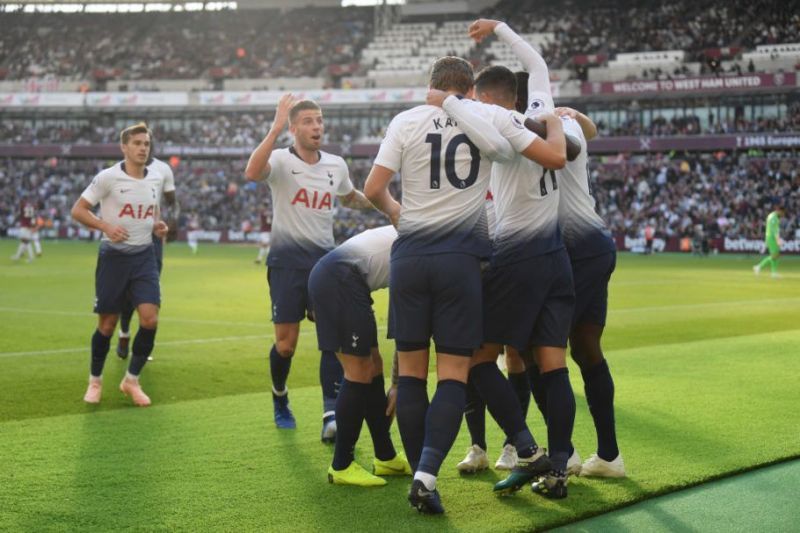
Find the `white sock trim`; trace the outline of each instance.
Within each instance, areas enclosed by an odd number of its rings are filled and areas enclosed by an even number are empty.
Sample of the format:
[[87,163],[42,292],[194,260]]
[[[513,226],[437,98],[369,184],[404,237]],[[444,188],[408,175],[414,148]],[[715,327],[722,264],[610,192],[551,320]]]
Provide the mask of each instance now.
[[273,394],[280,397],[286,396],[288,393],[288,387],[287,387],[282,391],[277,391],[273,385],[272,390]]
[[322,414],[323,419],[329,416],[335,416],[335,411],[327,411]]
[[414,474],[414,479],[422,481],[427,490],[432,491],[436,489],[436,483],[437,477],[431,474],[419,471]]
[[129,371],[126,371],[125,377],[124,379],[138,382],[139,380],[139,376],[131,374]]
[[124,332],[121,328],[119,331],[118,338],[122,339],[126,338],[130,338],[130,332]]

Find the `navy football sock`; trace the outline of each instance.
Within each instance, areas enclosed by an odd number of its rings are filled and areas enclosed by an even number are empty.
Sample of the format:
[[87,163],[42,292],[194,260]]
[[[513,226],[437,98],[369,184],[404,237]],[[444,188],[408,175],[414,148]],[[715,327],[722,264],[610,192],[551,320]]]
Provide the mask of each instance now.
[[289,373],[291,367],[292,357],[284,358],[279,354],[275,345],[273,345],[269,355],[271,376],[274,390],[278,392],[286,391],[286,383]]
[[[384,379],[383,375],[377,375],[368,386],[365,417],[373,443],[375,457],[380,460],[386,461],[394,458],[397,454],[392,442],[390,434],[390,419],[386,416],[387,402],[386,394],[384,388]],[[337,427],[338,425],[338,412],[337,414]],[[341,396],[341,389],[339,393]]]
[[547,397],[547,421],[549,453],[554,470],[565,471],[571,448],[571,438],[574,422],[576,407],[574,395],[570,382],[567,368],[560,368],[541,374],[542,381]]
[[400,376],[398,383],[396,411],[397,422],[406,455],[413,470],[416,471],[419,463],[425,437],[425,428],[426,416],[429,406],[426,381],[418,378],[407,376]]
[[101,377],[105,361],[109,350],[111,337],[106,337],[98,330],[96,330],[93,335],[91,341],[91,375],[95,377]]
[[517,449],[518,455],[523,458],[530,457],[536,451],[536,444],[525,423],[519,403],[511,384],[503,375],[494,361],[475,365],[470,371],[470,377],[484,400],[490,412],[505,433],[508,439]]
[[527,370],[520,373],[508,373],[508,379],[519,401],[522,412],[523,418],[524,419],[528,418],[527,417],[531,394],[531,385]]
[[466,384],[455,380],[443,380],[438,382],[437,389],[429,407],[425,422],[425,437],[422,452],[417,470],[431,475],[437,476],[442,463],[456,438],[460,427],[466,401]]
[[348,467],[354,458],[354,448],[358,439],[364,419],[366,403],[370,385],[343,380],[335,405],[337,431],[332,464],[334,470],[342,470]]
[[322,351],[321,355],[319,371],[319,377],[323,395],[323,413],[334,412],[339,388],[343,380],[343,369],[334,352],[330,351]]
[[128,372],[137,377],[146,363],[148,358],[152,352],[154,347],[154,340],[156,333],[156,329],[148,329],[140,326],[134,339],[132,346],[132,351],[131,360],[129,364]]
[[530,389],[534,398],[534,400],[546,424],[547,421],[547,396],[538,365],[532,364],[528,367],[527,371],[530,384]]
[[126,298],[120,316],[120,331],[128,334],[130,331],[130,325],[134,311],[134,307],[131,302],[129,298]]
[[597,453],[599,457],[607,461],[611,461],[619,455],[615,429],[614,400],[614,383],[605,359],[600,363],[585,370],[581,370],[585,385],[585,393],[590,412],[593,418],[596,429],[598,442]]
[[486,406],[472,380],[469,380],[467,384],[466,393],[465,418],[470,435],[472,444],[476,445],[486,451],[487,447],[485,435],[485,414]]

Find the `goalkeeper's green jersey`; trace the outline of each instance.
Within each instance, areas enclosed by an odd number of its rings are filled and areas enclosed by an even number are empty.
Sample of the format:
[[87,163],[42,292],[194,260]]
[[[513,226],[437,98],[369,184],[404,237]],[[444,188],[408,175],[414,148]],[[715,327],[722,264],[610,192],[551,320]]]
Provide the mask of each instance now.
[[766,220],[766,233],[765,240],[777,242],[779,234],[780,221],[777,212],[773,211],[768,216]]

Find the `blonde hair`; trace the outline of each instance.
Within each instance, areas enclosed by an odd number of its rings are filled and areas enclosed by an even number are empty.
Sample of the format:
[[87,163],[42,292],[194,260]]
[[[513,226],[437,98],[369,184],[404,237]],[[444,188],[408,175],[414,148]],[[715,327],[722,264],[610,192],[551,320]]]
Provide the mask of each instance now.
[[150,130],[146,123],[141,122],[123,129],[120,135],[120,140],[121,144],[127,144],[132,136],[138,134],[145,133],[152,138],[152,135]]

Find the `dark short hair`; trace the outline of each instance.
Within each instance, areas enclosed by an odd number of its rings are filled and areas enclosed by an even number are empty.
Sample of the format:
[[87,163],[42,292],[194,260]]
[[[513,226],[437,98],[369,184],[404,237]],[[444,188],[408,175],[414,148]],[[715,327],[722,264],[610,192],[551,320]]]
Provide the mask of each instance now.
[[121,144],[127,144],[132,136],[143,133],[145,133],[152,138],[152,134],[146,123],[141,122],[125,128],[121,131],[120,138]]
[[514,73],[504,66],[489,66],[480,71],[475,79],[475,88],[477,92],[492,92],[498,97],[508,100],[516,101],[517,93],[517,80]]
[[294,123],[297,116],[301,111],[308,110],[313,110],[321,112],[321,108],[314,100],[305,99],[297,102],[290,110],[289,115],[289,119],[290,123]]
[[516,90],[516,110],[524,114],[527,109],[528,105],[528,89],[529,73],[525,71],[519,71],[515,73],[517,83]]
[[474,81],[474,76],[473,69],[470,63],[461,58],[452,56],[446,56],[436,60],[431,67],[429,84],[430,88],[445,91],[457,91],[458,93],[465,94],[473,87]]

